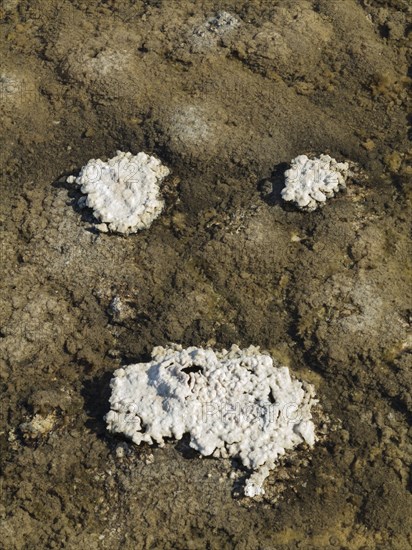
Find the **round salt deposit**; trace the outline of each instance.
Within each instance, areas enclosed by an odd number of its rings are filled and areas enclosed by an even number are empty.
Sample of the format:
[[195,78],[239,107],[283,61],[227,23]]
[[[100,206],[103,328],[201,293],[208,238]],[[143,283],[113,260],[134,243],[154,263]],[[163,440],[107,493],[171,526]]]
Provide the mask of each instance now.
[[86,205],[92,209],[96,218],[103,223],[96,226],[98,228],[107,226],[110,231],[126,234],[133,233],[141,229],[148,228],[161,212],[165,204],[161,197],[159,184],[170,172],[159,160],[142,152],[135,156],[128,152],[117,151],[117,155],[106,162],[99,159],[91,159],[81,170],[77,178],[70,176],[66,181],[78,184],[82,192],[87,195]]
[[340,163],[328,155],[322,155],[318,158],[310,159],[305,155],[300,155],[291,161],[291,168],[285,172],[285,186],[281,193],[282,197],[285,201],[292,201],[302,210],[312,211],[323,205],[328,198],[332,197],[341,189],[346,188],[346,181],[349,175],[349,163]]

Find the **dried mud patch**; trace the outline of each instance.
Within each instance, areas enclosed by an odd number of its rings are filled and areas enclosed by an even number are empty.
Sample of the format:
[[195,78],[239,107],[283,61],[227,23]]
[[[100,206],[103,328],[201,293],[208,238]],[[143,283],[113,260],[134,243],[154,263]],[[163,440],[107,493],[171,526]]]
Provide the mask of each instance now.
[[[1,45],[0,82],[2,199],[1,204],[0,382],[2,394],[0,436],[1,475],[0,540],[4,548],[242,548],[246,549],[345,548],[411,548],[411,516],[411,273],[409,227],[411,202],[408,130],[409,3],[403,0],[371,2],[339,1],[155,1],[86,3],[55,1],[4,1],[0,10],[5,39]],[[185,441],[162,448],[135,447],[106,433],[104,423],[111,373],[122,364],[146,360],[153,346],[171,342],[200,346],[261,345],[303,379],[314,384],[328,420],[327,433],[311,453],[303,449],[269,477],[266,496],[258,502],[242,498],[239,489],[244,473],[236,462],[201,458],[185,449]],[[173,170],[166,188],[166,209],[149,230],[129,237],[96,233],[89,211],[77,208],[78,193],[64,183],[65,176],[79,170],[90,158],[113,156],[117,150],[154,153]],[[281,168],[298,154],[323,153],[357,162],[364,176],[320,210],[306,215],[282,203],[279,193]]]

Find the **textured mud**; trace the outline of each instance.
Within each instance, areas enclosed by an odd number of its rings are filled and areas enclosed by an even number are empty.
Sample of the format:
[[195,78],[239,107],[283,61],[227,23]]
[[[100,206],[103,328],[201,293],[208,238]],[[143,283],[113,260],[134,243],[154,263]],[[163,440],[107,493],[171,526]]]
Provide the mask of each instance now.
[[[7,0],[1,6],[3,40],[0,55],[2,276],[0,319],[1,435],[1,468],[0,547],[6,549],[77,548],[104,549],[169,548],[306,549],[408,549],[412,546],[411,444],[411,252],[409,243],[411,156],[408,129],[410,3],[406,0],[219,1],[161,0],[83,2]],[[137,448],[106,433],[103,416],[107,410],[110,375],[119,365],[146,359],[153,346],[172,342],[199,346],[260,345],[286,364],[301,378],[315,384],[329,422],[313,454],[304,449],[270,476],[265,497],[255,502],[241,497],[242,468],[228,461],[200,458],[183,443],[168,443],[165,449]],[[63,182],[92,157],[112,157],[117,150],[154,153],[173,170],[165,185],[167,209],[149,230],[127,238],[95,232],[90,211],[77,208],[78,193]],[[281,172],[291,158],[311,151],[357,162],[362,172],[358,180],[319,211],[303,214],[280,200]]]

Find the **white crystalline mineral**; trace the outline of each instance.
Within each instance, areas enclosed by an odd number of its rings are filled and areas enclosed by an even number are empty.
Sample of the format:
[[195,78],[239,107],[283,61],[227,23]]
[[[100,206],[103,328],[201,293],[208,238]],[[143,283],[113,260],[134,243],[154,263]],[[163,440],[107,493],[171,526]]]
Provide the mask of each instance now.
[[239,20],[236,17],[229,13],[224,11],[219,11],[215,17],[212,17],[207,20],[206,25],[207,29],[212,32],[219,34],[223,34],[239,26],[240,24]]
[[313,447],[315,440],[315,429],[310,409],[316,403],[313,387],[292,378],[288,368],[275,365],[272,358],[253,347],[243,350],[234,345],[229,351],[216,352],[210,349],[192,347],[185,350],[176,344],[166,348],[158,347],[153,350],[151,362],[132,365],[117,370],[111,382],[112,394],[110,400],[111,409],[105,418],[110,432],[123,434],[137,444],[142,442],[163,444],[166,437],[181,439],[185,433],[190,434],[190,445],[203,455],[218,457],[238,457],[246,467],[256,471],[246,483],[245,494],[251,496],[263,494],[263,482],[283,454],[304,442]]
[[220,11],[215,15],[210,17],[194,29],[189,37],[189,42],[191,43],[192,49],[195,53],[205,53],[209,50],[217,47],[220,40],[230,35],[234,30],[240,26],[240,20],[230,13],[224,11]]
[[169,173],[169,169],[161,164],[159,160],[142,152],[134,157],[130,152],[126,153],[118,151],[116,156],[105,162],[99,159],[92,159],[82,168],[77,178],[70,176],[66,181],[78,184],[82,192],[87,195],[86,206],[92,208],[95,217],[102,222],[97,228],[128,234],[149,227],[153,221],[162,211],[164,202],[160,194],[159,184]]
[[301,155],[292,160],[290,169],[285,172],[285,186],[281,193],[282,197],[285,201],[292,201],[302,210],[312,211],[325,202],[327,198],[332,197],[341,189],[346,188],[346,181],[349,175],[349,163],[340,163],[328,155],[322,155],[318,158],[311,160],[305,155]]

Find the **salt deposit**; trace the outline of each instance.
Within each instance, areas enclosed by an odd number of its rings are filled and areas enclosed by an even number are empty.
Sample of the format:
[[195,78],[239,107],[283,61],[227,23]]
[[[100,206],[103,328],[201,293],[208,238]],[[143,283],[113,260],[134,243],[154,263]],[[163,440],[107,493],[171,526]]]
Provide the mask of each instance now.
[[105,418],[110,432],[123,434],[137,444],[142,442],[164,444],[164,439],[170,437],[181,439],[185,433],[190,434],[190,446],[203,455],[218,457],[238,457],[247,468],[255,471],[246,484],[245,493],[248,497],[264,494],[263,482],[285,452],[303,443],[313,446],[315,442],[315,428],[312,420],[311,409],[315,402],[313,387],[302,383],[291,376],[288,368],[275,364],[270,356],[253,347],[242,350],[235,346],[228,351],[216,352],[210,349],[192,347],[184,349],[176,344],[166,348],[158,347],[153,350],[151,362],[131,365],[117,370],[111,382],[112,394],[110,400],[111,409]]
[[165,202],[161,199],[159,183],[169,174],[169,169],[161,164],[159,160],[142,152],[134,157],[131,152],[126,153],[118,151],[116,156],[105,162],[99,159],[92,159],[82,168],[78,177],[70,176],[66,181],[78,184],[82,192],[87,195],[86,206],[92,208],[95,217],[103,223],[96,226],[99,230],[104,232],[108,229],[120,233],[128,234],[149,227],[162,211]]
[[192,50],[197,53],[206,52],[219,44],[219,40],[229,34],[241,25],[240,20],[230,13],[224,11],[220,11],[214,16],[210,17],[200,25],[194,29],[190,41],[192,44]]
[[292,160],[290,169],[285,172],[285,186],[281,193],[282,197],[285,201],[292,201],[302,210],[312,211],[323,205],[328,198],[332,197],[341,189],[346,188],[346,181],[349,175],[349,163],[340,163],[328,155],[322,155],[318,158],[311,160],[305,155],[301,155]]

